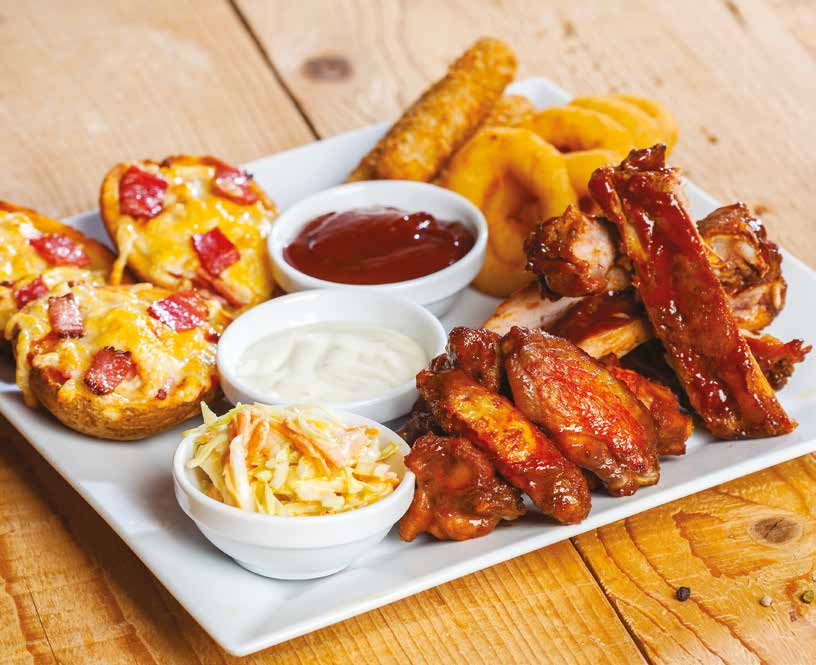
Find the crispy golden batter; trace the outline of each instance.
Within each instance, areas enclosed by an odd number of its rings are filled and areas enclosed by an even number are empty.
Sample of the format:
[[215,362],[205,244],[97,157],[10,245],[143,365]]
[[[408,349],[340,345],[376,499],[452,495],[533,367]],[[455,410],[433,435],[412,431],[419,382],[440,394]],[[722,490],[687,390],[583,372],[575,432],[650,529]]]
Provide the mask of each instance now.
[[547,437],[505,398],[486,389],[461,370],[454,369],[437,372],[423,371],[417,377],[417,387],[438,421],[449,434],[465,437],[484,451],[505,479],[529,495],[542,512],[564,523],[577,523],[585,518],[590,508],[589,491],[585,479],[578,468],[564,457]]
[[489,114],[482,124],[480,128],[493,127],[514,127],[518,126],[527,120],[536,110],[535,106],[528,98],[521,95],[502,95],[491,110]]
[[400,118],[347,178],[348,182],[376,178],[430,181],[440,170],[453,153],[469,138],[487,116],[507,85],[512,81],[516,70],[516,58],[510,47],[500,40],[484,38],[479,40],[451,65],[446,75],[427,90]]
[[670,154],[677,141],[679,132],[677,123],[674,117],[665,106],[654,100],[640,96],[623,94],[609,96],[613,99],[619,99],[637,107],[646,112],[657,124],[662,137],[661,141],[667,144],[667,154]]
[[520,492],[497,475],[486,454],[466,439],[426,434],[416,441],[404,464],[416,475],[417,485],[411,506],[400,522],[399,530],[402,540],[410,541],[424,531],[441,540],[464,540],[485,535],[493,530],[501,520],[514,520],[525,513]]
[[485,214],[489,228],[488,244],[484,266],[474,282],[475,287],[491,295],[506,296],[530,282],[533,277],[525,269],[524,241],[539,219],[561,214],[568,204],[577,202],[570,185],[563,157],[555,148],[529,130],[518,128],[490,128],[478,132],[454,157],[449,164],[446,186],[469,199]]
[[596,474],[612,495],[629,495],[639,487],[656,483],[660,475],[656,451],[657,437],[652,416],[625,385],[614,377],[605,366],[565,339],[537,330],[514,328],[501,340],[507,374],[516,407],[546,432],[564,455],[574,463]]
[[569,105],[581,108],[593,110],[611,118],[627,129],[636,148],[648,147],[658,142],[665,140],[661,133],[656,120],[641,108],[625,100],[606,96],[588,96],[572,99]]

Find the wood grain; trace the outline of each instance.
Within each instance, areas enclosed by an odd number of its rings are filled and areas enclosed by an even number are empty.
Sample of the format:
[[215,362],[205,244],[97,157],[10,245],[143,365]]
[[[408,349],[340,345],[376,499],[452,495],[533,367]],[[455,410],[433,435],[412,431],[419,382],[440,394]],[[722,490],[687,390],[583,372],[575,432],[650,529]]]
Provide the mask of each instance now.
[[96,207],[99,184],[106,171],[117,161],[181,153],[213,153],[237,163],[312,140],[312,134],[266,64],[231,6],[223,0],[179,0],[172,3],[80,0],[68,3],[41,1],[18,3],[10,1],[0,2],[0,42],[4,47],[0,65],[0,127],[4,128],[0,156],[0,197],[61,217]]
[[[665,663],[808,663],[816,640],[816,606],[803,603],[799,597],[806,589],[816,590],[816,457],[807,456],[627,519],[576,538],[577,547],[650,660]],[[682,604],[673,597],[678,586],[690,586],[692,597]],[[758,600],[767,593],[773,600],[771,607],[763,607]]]
[[[761,208],[774,236],[816,265],[816,235],[809,232],[810,210],[804,194],[815,169],[809,112],[816,97],[816,51],[809,26],[816,24],[816,8],[794,0],[708,1],[689,9],[681,3],[620,0],[602,3],[496,1],[486,2],[268,2],[264,0],[151,2],[14,3],[0,0],[0,127],[4,127],[0,195],[60,216],[92,207],[101,174],[121,157],[207,151],[239,162],[312,139],[313,133],[329,135],[395,115],[467,45],[483,33],[506,37],[519,53],[522,75],[545,75],[576,92],[632,91],[655,95],[670,104],[681,122],[682,138],[674,159],[717,196],[743,199]],[[105,524],[51,468],[2,421],[0,441],[0,663],[268,663],[525,662],[620,663],[651,662],[807,663],[816,643],[813,608],[796,601],[814,571],[814,460],[808,457],[655,510],[580,538],[522,557],[241,660],[220,650]],[[682,605],[671,596],[680,583],[693,587],[692,599]],[[772,608],[762,608],[756,600],[766,592],[776,599]]]
[[494,663],[510,657],[516,662],[607,664],[643,662],[639,651],[570,542],[564,542],[272,648],[243,660],[225,654],[178,604],[124,544],[67,483],[16,434],[8,423],[2,420],[0,456],[0,577],[6,584],[0,588],[0,611],[5,620],[0,628],[0,662],[121,663],[273,662],[285,665],[334,662],[376,663],[460,661]]
[[[521,76],[545,76],[576,94],[627,92],[650,95],[667,103],[680,121],[681,139],[671,160],[722,201],[744,200],[762,213],[772,235],[801,258],[816,266],[816,234],[810,232],[812,221],[811,203],[805,195],[816,172],[811,111],[816,95],[816,59],[811,49],[816,12],[812,3],[755,0],[698,2],[691,9],[687,3],[643,0],[532,3],[516,0],[490,2],[418,0],[402,3],[345,0],[332,3],[269,3],[262,0],[237,0],[289,88],[322,136],[397,116],[429,82],[441,76],[447,64],[479,35],[489,34],[506,39],[517,50]],[[347,62],[349,75],[336,77],[315,77],[313,64],[327,58]],[[298,28],[303,25],[315,26],[307,32]]]

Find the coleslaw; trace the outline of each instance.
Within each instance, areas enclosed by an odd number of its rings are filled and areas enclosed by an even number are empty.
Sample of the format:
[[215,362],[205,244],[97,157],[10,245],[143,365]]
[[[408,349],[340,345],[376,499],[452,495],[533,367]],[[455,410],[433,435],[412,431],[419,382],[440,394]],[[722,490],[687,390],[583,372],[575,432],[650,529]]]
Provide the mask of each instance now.
[[377,428],[345,425],[330,413],[318,407],[284,407],[253,404],[239,405],[219,418],[202,402],[203,424],[184,433],[185,441],[193,438],[193,454],[187,466],[202,471],[205,477],[205,493],[217,500],[250,512],[283,516],[326,515],[347,511],[369,505],[390,494],[401,481],[386,460],[398,451],[393,442],[380,447]]

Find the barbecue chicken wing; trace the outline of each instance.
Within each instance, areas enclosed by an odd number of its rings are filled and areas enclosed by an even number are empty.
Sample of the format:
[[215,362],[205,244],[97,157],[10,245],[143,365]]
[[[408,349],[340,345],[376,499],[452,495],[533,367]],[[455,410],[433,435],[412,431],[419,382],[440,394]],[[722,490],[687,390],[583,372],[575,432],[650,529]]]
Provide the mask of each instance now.
[[490,532],[503,520],[514,520],[525,513],[520,492],[497,475],[495,469],[485,453],[464,438],[442,437],[429,433],[418,439],[405,459],[406,466],[416,475],[416,488],[411,506],[400,522],[399,530],[402,540],[411,541],[420,533],[428,532],[439,540],[464,540],[481,536]]
[[561,452],[574,463],[596,474],[612,495],[629,495],[639,487],[656,483],[660,475],[656,449],[657,437],[653,420],[649,412],[622,382],[618,381],[605,366],[568,341],[539,330],[513,328],[502,340],[507,376],[517,408],[546,432]]
[[791,432],[797,425],[785,413],[740,332],[723,290],[711,266],[704,242],[689,216],[680,178],[676,170],[665,167],[665,146],[659,145],[649,149],[632,151],[619,167],[606,167],[596,170],[590,181],[590,191],[606,218],[615,223],[622,240],[622,248],[632,262],[637,290],[657,336],[665,346],[668,360],[680,379],[692,405],[715,435],[727,439],[773,436]]
[[514,326],[547,329],[563,316],[572,306],[581,301],[581,298],[560,297],[555,300],[542,295],[538,284],[532,283],[516,291],[498,305],[494,314],[481,326],[503,336]]
[[622,367],[615,356],[608,356],[602,360],[614,377],[625,384],[650,413],[654,421],[657,434],[657,452],[661,455],[683,455],[686,451],[685,443],[693,432],[693,422],[691,417],[681,411],[679,401],[671,389],[644,376],[633,370]]
[[[519,306],[520,316],[512,316],[510,310],[515,304],[514,299],[516,294],[502,304],[505,315],[500,318],[492,317],[483,325],[494,326],[495,331],[504,334],[513,326],[538,328],[567,339],[596,359],[611,355],[629,360],[649,341],[655,342],[660,348],[658,355],[650,354],[649,361],[634,367],[641,373],[656,363],[672,376],[660,376],[662,383],[674,385],[678,383],[669,367],[664,364],[662,345],[653,337],[654,332],[642,306],[636,299],[633,291],[599,294],[570,300],[568,307],[546,320],[546,325],[536,325],[540,319],[525,316],[524,312],[534,310],[536,297],[547,308],[568,299],[552,301],[534,292],[535,284],[524,289],[531,291],[524,296],[524,304]],[[792,374],[797,363],[802,362],[811,348],[801,340],[781,341],[769,335],[761,335],[745,329],[741,331],[771,386],[776,390],[780,389]]]
[[[490,330],[456,327],[450,331],[445,353],[433,359],[430,364],[430,369],[434,371],[457,368],[462,370],[490,390],[499,392],[503,383],[503,368],[500,356],[500,337]],[[400,435],[410,446],[427,431],[442,435],[444,432],[436,421],[427,404],[423,399],[419,398],[413,407],[406,422],[399,431]]]
[[802,362],[813,347],[809,345],[805,346],[803,340],[795,339],[785,343],[769,334],[761,335],[745,331],[743,334],[760,367],[774,390],[780,390],[786,383],[788,379],[793,373],[795,364]]
[[715,274],[727,295],[733,313],[740,327],[751,330],[760,330],[768,325],[785,305],[786,284],[781,273],[782,258],[777,245],[769,240],[764,225],[752,216],[744,202],[718,208],[698,223],[700,234],[710,249],[709,259]]
[[426,370],[417,375],[417,387],[439,423],[449,434],[465,437],[484,451],[504,478],[516,487],[527,493],[541,511],[563,523],[577,523],[586,517],[590,508],[590,496],[586,481],[578,468],[564,457],[547,437],[505,398],[487,389],[461,370],[454,369],[437,372]]
[[547,330],[553,334],[567,339],[596,359],[609,354],[623,356],[653,337],[653,332],[640,303],[636,301],[630,291],[618,293],[603,293],[587,297],[572,307]]
[[616,264],[619,255],[614,227],[601,218],[592,217],[582,212],[575,205],[570,205],[562,215],[548,219],[537,226],[525,243],[525,251],[528,258],[527,269],[538,275],[542,294],[555,299],[561,296],[579,296],[628,288],[630,284],[629,270]]
[[503,364],[501,358],[500,344],[501,338],[494,332],[484,329],[473,329],[465,327],[457,327],[450,330],[446,351],[449,367],[461,369],[489,390],[499,392],[503,382]]

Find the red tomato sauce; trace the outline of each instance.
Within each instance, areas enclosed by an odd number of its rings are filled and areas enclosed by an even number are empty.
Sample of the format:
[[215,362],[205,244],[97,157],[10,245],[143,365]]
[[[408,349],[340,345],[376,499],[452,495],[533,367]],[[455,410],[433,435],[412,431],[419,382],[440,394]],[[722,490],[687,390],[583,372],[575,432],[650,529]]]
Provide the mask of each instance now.
[[410,213],[396,208],[381,206],[323,214],[310,221],[284,250],[284,258],[291,265],[302,272],[323,280],[347,284],[386,284],[418,278],[440,270],[458,261],[473,247],[475,240],[471,231],[462,222],[438,220],[427,212]]

